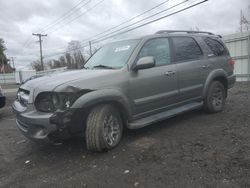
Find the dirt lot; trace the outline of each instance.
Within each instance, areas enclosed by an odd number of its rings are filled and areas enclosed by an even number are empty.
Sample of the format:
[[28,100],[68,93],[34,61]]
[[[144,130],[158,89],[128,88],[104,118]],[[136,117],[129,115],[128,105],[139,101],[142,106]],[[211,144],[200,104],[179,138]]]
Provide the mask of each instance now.
[[[230,92],[224,112],[216,114],[206,114],[199,110],[187,113],[179,116],[139,130],[131,131],[126,132],[121,144],[115,149],[109,152],[105,153],[94,154],[87,152],[84,143],[79,139],[73,139],[61,145],[55,146],[48,145],[44,146],[39,146],[25,139],[18,131],[15,126],[15,122],[10,107],[0,110],[0,187],[110,187],[215,187],[250,187],[250,82],[246,83],[238,83]],[[8,94],[9,102],[14,99],[14,94]]]

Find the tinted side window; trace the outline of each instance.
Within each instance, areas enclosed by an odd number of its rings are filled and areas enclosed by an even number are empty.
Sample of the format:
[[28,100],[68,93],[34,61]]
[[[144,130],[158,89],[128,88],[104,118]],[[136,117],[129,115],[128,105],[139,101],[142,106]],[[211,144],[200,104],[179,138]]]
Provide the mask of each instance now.
[[171,63],[170,56],[169,40],[166,38],[158,38],[156,39],[152,39],[146,42],[142,48],[138,56],[140,58],[142,57],[153,56],[155,59],[156,66],[166,65]]
[[213,39],[209,37],[208,37],[204,39],[205,42],[209,48],[211,52],[212,53],[216,56],[220,56],[224,54],[228,54],[227,50],[225,48],[220,42],[215,39]]
[[178,61],[185,61],[198,59],[202,56],[202,52],[200,48],[194,39],[189,37],[175,37],[174,36],[173,41],[175,52],[175,60]]

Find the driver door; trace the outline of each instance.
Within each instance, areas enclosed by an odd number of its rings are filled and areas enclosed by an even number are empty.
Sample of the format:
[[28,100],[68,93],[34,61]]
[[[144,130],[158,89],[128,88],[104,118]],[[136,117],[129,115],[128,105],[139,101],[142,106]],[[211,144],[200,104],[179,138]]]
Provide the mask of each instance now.
[[151,39],[145,42],[138,55],[137,60],[143,57],[153,56],[155,60],[155,67],[146,69],[141,69],[137,71],[132,71],[129,82],[130,85],[129,90],[129,94],[133,104],[132,108],[134,117],[143,117],[166,110],[169,106],[177,102],[178,96],[178,82],[177,78],[176,65],[171,63],[170,46],[168,38],[154,38],[156,39]]

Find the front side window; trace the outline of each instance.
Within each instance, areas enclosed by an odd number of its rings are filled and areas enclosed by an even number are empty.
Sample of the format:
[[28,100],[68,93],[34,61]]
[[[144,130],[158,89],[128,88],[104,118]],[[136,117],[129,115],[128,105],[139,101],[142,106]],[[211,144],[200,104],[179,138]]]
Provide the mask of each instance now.
[[220,56],[226,53],[227,53],[227,51],[223,45],[218,41],[215,39],[213,39],[209,37],[205,38],[204,40],[208,47],[212,54],[213,52],[213,55],[218,56]]
[[167,65],[171,63],[170,57],[170,53],[169,42],[168,38],[158,38],[156,39],[152,39],[146,42],[142,48],[138,56],[138,59],[143,57],[152,56],[154,57],[156,66],[158,66]]
[[139,42],[141,40],[127,40],[125,41],[121,41],[108,44],[104,46],[95,53],[88,61],[85,65],[84,67],[87,68],[105,68],[116,69],[124,67],[135,48]]
[[174,37],[173,40],[174,49],[175,53],[175,59],[177,62],[180,61],[186,61],[199,59],[202,55],[202,52],[200,48],[194,39],[189,37]]

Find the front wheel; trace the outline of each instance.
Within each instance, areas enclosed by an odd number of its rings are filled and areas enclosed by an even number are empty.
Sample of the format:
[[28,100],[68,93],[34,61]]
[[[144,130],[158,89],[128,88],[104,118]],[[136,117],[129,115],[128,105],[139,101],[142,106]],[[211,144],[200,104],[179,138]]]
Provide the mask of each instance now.
[[209,87],[206,97],[204,101],[204,107],[206,112],[213,113],[219,112],[223,110],[224,109],[225,101],[225,88],[223,84],[221,82],[217,81],[213,81]]
[[121,139],[123,130],[123,125],[121,117],[119,112],[116,108],[111,105],[100,105],[95,107],[90,111],[90,112],[87,119],[86,132],[85,131],[86,137],[86,139],[87,149],[91,151],[98,152],[109,150],[117,146],[119,143]]

